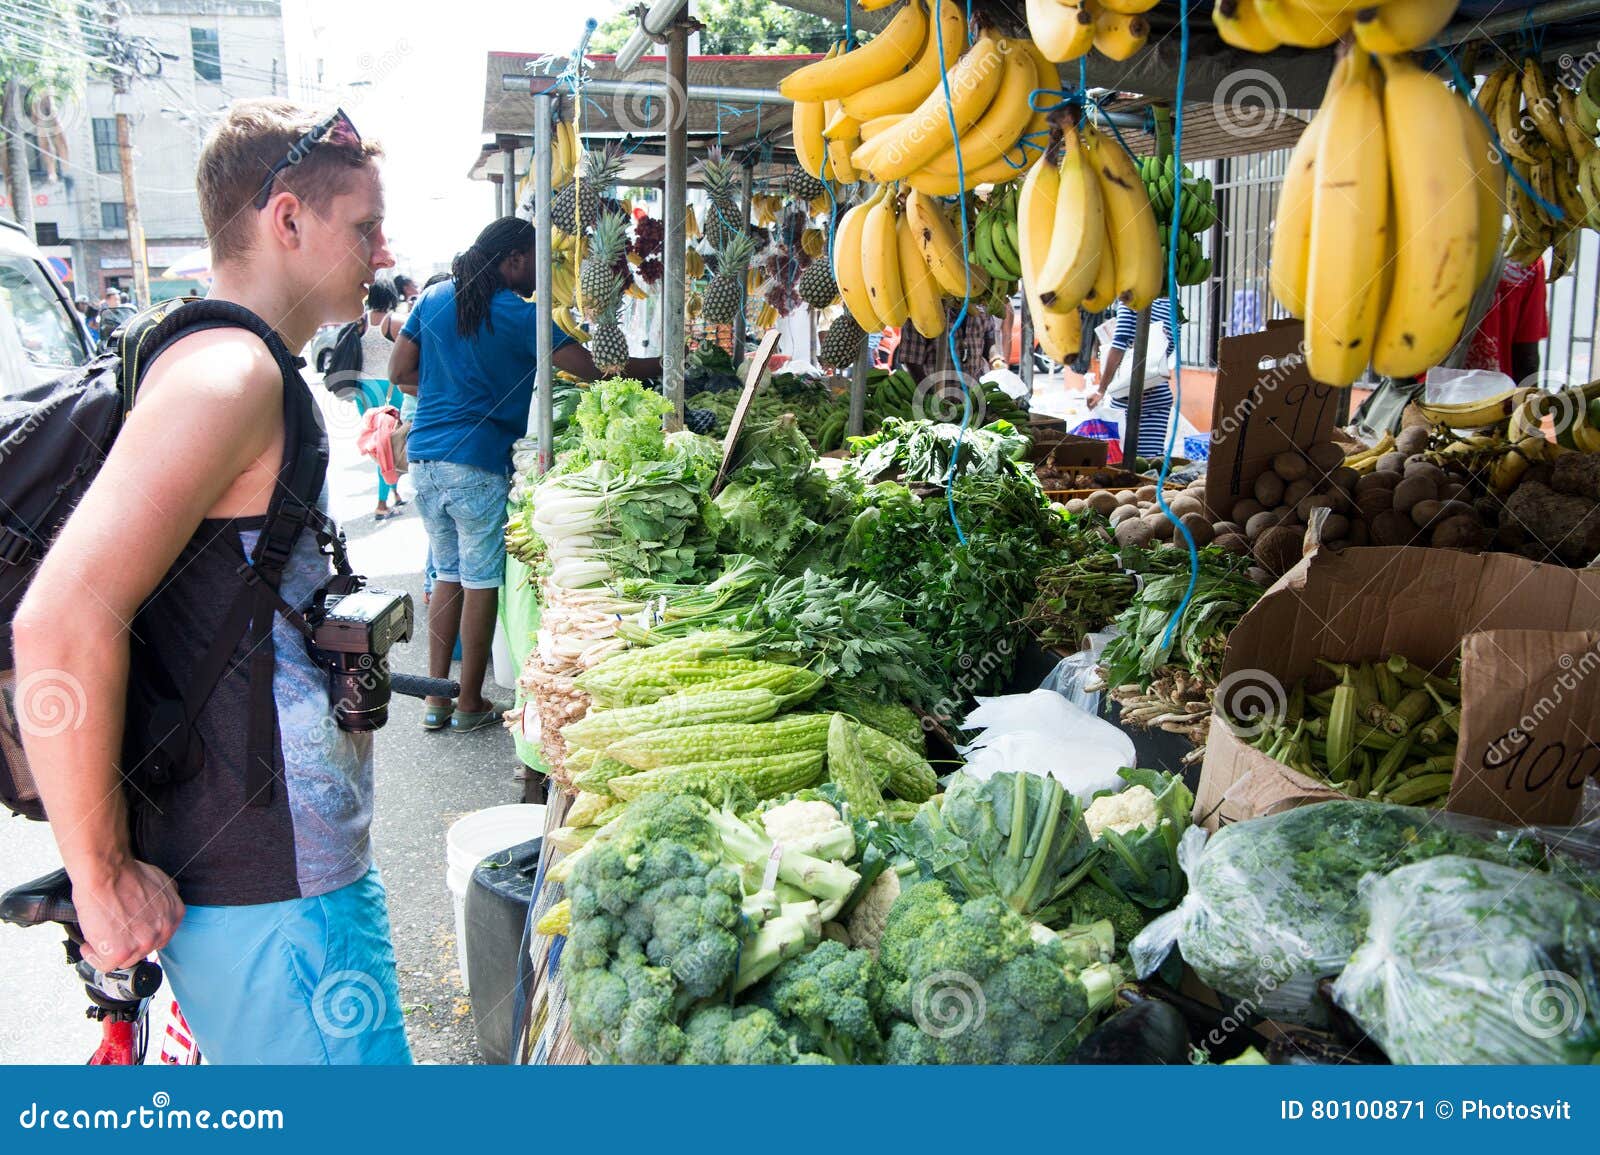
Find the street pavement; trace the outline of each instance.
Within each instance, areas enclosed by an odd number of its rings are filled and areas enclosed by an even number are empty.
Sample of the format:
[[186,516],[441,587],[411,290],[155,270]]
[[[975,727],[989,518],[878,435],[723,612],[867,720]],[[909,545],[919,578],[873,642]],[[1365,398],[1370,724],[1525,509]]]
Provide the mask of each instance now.
[[[375,855],[387,888],[403,1005],[412,1049],[418,1062],[467,1063],[479,1062],[470,1004],[458,975],[452,902],[446,886],[445,830],[457,817],[485,807],[522,800],[522,784],[513,778],[517,763],[509,735],[498,727],[465,735],[421,730],[421,702],[396,695],[388,724],[376,737]],[[379,523],[372,519],[377,479],[375,465],[355,451],[356,416],[353,404],[337,402],[311,379],[327,421],[332,452],[328,478],[331,511],[346,531],[354,568],[377,586],[407,590],[417,611],[415,638],[391,653],[393,671],[426,674],[426,611],[422,603],[422,570],[427,553],[426,536],[413,503],[399,516]],[[87,1000],[64,959],[59,934],[53,926],[24,930],[0,923],[0,996],[7,1008],[0,1016],[0,1063],[84,1063],[96,1045],[98,1028],[82,1016]],[[0,887],[15,885],[59,867],[60,860],[47,826],[18,819],[0,822]],[[512,690],[493,684],[487,691],[494,702],[510,702]],[[157,1018],[149,1061],[155,1061],[164,1014]]]

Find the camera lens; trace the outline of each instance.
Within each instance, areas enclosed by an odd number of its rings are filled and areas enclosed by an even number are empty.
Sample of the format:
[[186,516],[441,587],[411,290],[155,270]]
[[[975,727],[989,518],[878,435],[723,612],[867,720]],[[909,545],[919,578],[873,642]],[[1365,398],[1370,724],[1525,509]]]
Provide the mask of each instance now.
[[329,663],[329,691],[336,722],[342,730],[349,732],[370,732],[378,729],[387,723],[391,693],[391,683],[387,662],[367,654],[340,654],[331,656],[334,660]]

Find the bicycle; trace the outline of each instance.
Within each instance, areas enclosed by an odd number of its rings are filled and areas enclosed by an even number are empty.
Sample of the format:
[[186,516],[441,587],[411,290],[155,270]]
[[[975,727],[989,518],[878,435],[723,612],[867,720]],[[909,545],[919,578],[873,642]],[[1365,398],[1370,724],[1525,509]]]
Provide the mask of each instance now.
[[[0,894],[0,921],[26,928],[55,922],[66,931],[65,957],[83,983],[90,1003],[85,1017],[100,1023],[101,1038],[87,1065],[143,1065],[148,1054],[151,1013],[164,976],[159,962],[147,958],[129,968],[101,972],[82,957],[84,941],[72,900],[72,884],[64,867]],[[174,997],[170,1005],[172,1019],[162,1043],[160,1061],[174,1065],[199,1065],[201,1053]],[[454,698],[459,695],[459,685],[451,680],[396,674],[391,677],[392,692],[419,698],[434,696]]]

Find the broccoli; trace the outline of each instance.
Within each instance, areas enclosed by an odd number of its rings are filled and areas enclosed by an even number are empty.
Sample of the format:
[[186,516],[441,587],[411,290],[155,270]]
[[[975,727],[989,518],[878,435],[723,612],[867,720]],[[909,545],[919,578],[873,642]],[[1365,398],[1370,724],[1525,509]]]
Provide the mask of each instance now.
[[821,1054],[840,1064],[859,1064],[879,1062],[882,1044],[875,1012],[881,1001],[881,986],[875,961],[867,951],[852,950],[835,941],[824,941],[806,954],[781,964],[756,995],[756,1004],[769,1008],[795,1039],[798,1049]]
[[1144,910],[1123,895],[1102,888],[1091,881],[1084,881],[1071,891],[1069,897],[1071,921],[1076,924],[1108,920],[1113,928],[1116,946],[1125,952],[1129,943],[1143,930],[1146,916]]
[[1091,1028],[1097,1012],[1109,1003],[1121,971],[1098,960],[1109,945],[1109,927],[1074,929],[1068,942],[1047,931],[1036,938],[1033,925],[994,895],[958,903],[942,882],[923,882],[906,890],[891,912],[878,951],[883,980],[882,1013],[890,1023],[885,1059],[891,1063],[1043,1063],[1063,1059]]
[[706,1005],[695,1011],[684,1025],[685,1046],[677,1061],[682,1064],[721,1065],[784,1065],[802,1061],[792,1039],[769,1008],[754,1006],[732,1007],[721,1003]]

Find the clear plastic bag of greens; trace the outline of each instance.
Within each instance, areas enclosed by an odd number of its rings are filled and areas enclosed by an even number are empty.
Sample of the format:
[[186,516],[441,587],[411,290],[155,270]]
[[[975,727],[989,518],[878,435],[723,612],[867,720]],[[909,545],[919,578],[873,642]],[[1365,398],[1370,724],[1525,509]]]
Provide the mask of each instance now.
[[1205,840],[1197,830],[1189,831],[1179,853],[1188,882],[1188,893],[1176,909],[1150,923],[1129,948],[1139,976],[1152,974],[1175,945],[1201,980],[1255,1014],[1298,1022],[1321,1023],[1326,1011],[1315,995],[1318,980],[1338,974],[1357,944],[1364,919],[1358,884],[1365,875],[1448,854],[1524,866],[1541,865],[1548,855],[1534,833],[1444,812],[1360,801],[1332,801],[1233,824]]
[[1546,873],[1446,855],[1366,878],[1360,886],[1366,931],[1334,987],[1335,999],[1398,1064],[1588,1064],[1600,1053],[1600,902]]

